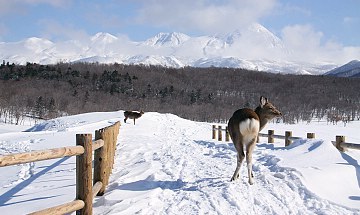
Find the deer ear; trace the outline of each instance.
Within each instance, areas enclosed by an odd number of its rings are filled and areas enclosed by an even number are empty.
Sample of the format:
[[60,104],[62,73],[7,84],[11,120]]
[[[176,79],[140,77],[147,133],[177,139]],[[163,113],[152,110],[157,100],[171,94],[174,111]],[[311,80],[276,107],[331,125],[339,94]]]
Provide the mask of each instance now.
[[260,98],[260,106],[263,107],[268,101],[268,99],[262,96]]

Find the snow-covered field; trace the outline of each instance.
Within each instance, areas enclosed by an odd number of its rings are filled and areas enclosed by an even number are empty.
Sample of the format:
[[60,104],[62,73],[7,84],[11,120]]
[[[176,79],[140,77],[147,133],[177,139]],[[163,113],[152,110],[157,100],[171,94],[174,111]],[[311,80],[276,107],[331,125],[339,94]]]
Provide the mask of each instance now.
[[[96,130],[120,120],[122,124],[118,139],[114,170],[110,178],[110,183],[104,196],[94,198],[94,214],[360,214],[360,151],[351,151],[342,154],[329,142],[335,139],[335,135],[345,135],[348,142],[360,143],[360,122],[350,122],[345,128],[343,124],[335,125],[328,125],[324,122],[316,122],[292,125],[276,124],[269,123],[263,132],[269,129],[274,129],[276,134],[284,135],[285,130],[293,131],[293,135],[305,137],[307,132],[316,132],[316,139],[295,141],[290,147],[285,148],[283,140],[278,140],[273,144],[266,144],[266,138],[261,138],[253,156],[255,184],[249,186],[244,163],[239,180],[230,182],[236,163],[236,151],[230,142],[221,142],[211,139],[211,124],[186,120],[171,114],[146,113],[133,125],[132,121],[123,124],[123,112],[90,113],[59,118],[41,123],[35,126],[15,126],[0,124],[0,154],[12,153],[75,145],[75,133],[92,133]],[[0,168],[0,214],[24,214],[71,201],[75,198],[75,157],[70,157],[15,166]]]

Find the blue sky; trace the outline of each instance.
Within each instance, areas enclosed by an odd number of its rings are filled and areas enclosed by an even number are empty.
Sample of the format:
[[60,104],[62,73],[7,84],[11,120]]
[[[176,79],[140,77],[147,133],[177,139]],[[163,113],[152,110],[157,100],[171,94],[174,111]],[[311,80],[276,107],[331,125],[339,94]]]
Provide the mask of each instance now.
[[289,0],[196,0],[114,0],[110,1],[86,0],[77,1],[73,0],[0,0],[0,41],[5,42],[18,41],[30,37],[43,37],[55,41],[74,39],[96,34],[98,32],[106,32],[118,36],[123,36],[135,41],[141,41],[153,36],[160,32],[181,32],[193,36],[221,33],[227,33],[253,22],[258,22],[283,39],[292,34],[305,41],[309,39],[319,46],[326,44],[333,43],[341,47],[360,47],[360,0],[303,0],[299,1]]

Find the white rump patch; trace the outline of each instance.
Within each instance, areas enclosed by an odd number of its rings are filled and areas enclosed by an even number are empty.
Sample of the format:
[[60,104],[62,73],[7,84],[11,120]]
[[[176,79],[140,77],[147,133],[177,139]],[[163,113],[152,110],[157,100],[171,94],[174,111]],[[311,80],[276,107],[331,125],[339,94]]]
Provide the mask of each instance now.
[[239,125],[239,129],[241,134],[243,137],[244,143],[247,144],[254,138],[257,136],[260,128],[260,124],[259,121],[253,118],[249,118],[244,121],[241,121]]

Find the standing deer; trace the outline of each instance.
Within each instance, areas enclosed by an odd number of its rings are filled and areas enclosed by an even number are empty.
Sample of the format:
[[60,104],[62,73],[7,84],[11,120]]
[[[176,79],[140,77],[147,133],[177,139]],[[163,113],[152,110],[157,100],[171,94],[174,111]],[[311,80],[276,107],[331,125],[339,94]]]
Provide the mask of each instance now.
[[129,118],[134,120],[134,126],[135,124],[135,120],[141,117],[144,113],[143,111],[138,112],[136,111],[125,111],[124,114],[125,118],[124,121],[126,124],[126,120]]
[[239,171],[243,161],[245,157],[244,150],[244,146],[246,149],[246,159],[248,171],[249,183],[251,185],[253,184],[252,161],[252,153],[256,144],[258,133],[264,128],[268,121],[272,120],[273,118],[282,116],[281,112],[274,107],[265,97],[261,96],[260,99],[260,105],[254,110],[247,108],[240,109],[234,112],[228,123],[228,128],[230,136],[232,140],[237,151],[237,165],[234,173],[231,179],[233,181],[239,178]]

